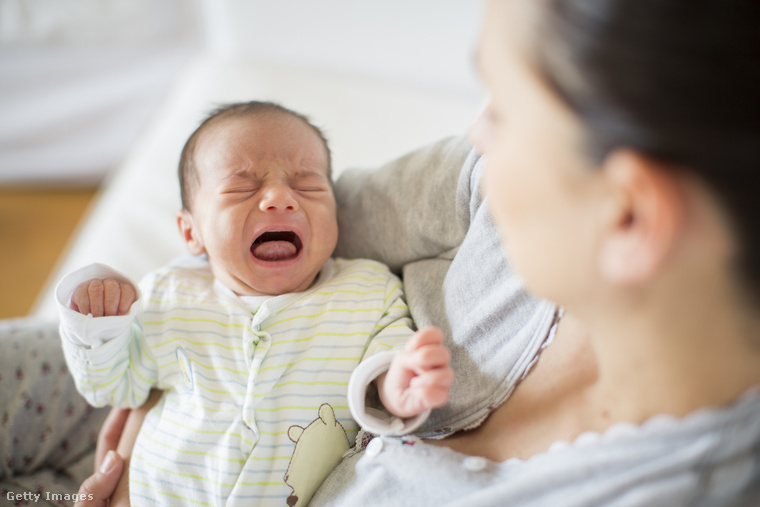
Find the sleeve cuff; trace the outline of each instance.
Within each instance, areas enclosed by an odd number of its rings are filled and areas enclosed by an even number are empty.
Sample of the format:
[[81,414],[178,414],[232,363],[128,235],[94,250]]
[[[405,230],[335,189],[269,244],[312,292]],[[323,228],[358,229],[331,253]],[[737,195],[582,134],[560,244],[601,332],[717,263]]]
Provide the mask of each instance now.
[[[142,296],[139,286],[123,274],[105,265],[96,263],[77,270],[69,274],[61,280],[56,288],[55,294],[61,322],[61,334],[70,344],[83,348],[95,348],[115,338],[131,325],[137,314]],[[131,305],[129,313],[125,315],[94,318],[91,314],[83,315],[70,308],[71,298],[75,290],[81,283],[96,278],[112,278],[132,284],[135,288],[137,293],[137,300]]]
[[368,390],[373,380],[388,369],[396,352],[382,352],[370,356],[359,364],[352,374],[349,382],[348,391],[349,406],[352,416],[363,429],[377,435],[400,436],[411,433],[420,427],[429,417],[430,409],[412,418],[402,419],[389,413],[378,401],[376,405],[368,402]]

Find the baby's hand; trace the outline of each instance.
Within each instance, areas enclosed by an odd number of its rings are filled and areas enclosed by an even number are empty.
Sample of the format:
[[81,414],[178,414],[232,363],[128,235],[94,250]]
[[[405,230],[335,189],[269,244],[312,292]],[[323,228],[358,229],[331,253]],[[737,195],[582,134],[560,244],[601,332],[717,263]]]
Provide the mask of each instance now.
[[388,371],[377,379],[380,398],[385,408],[398,417],[405,418],[416,416],[427,410],[445,405],[448,397],[449,390],[454,380],[454,374],[449,365],[451,356],[449,350],[443,343],[443,333],[439,328],[429,327],[417,332],[408,342],[404,350],[395,356]]
[[132,304],[137,298],[136,289],[129,283],[111,279],[93,279],[78,286],[72,296],[70,305],[72,309],[84,315],[91,314],[95,317],[122,315],[127,314]]

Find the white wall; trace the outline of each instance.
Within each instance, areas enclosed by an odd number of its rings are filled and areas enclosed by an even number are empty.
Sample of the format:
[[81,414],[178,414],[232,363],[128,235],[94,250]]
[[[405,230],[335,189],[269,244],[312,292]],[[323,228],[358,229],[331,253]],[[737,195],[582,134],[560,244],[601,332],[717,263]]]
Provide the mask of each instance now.
[[372,79],[379,86],[416,88],[437,96],[448,94],[467,99],[479,94],[471,62],[479,20],[480,1],[471,0],[0,0],[0,184],[47,184],[88,185],[98,182],[125,157],[176,77],[193,58],[205,53],[221,59],[243,56],[260,61]]
[[201,26],[193,3],[185,0],[0,0],[0,184],[31,185],[93,185],[121,161],[151,117],[176,75],[201,48]]
[[477,94],[478,90],[471,62],[479,28],[481,1],[471,0],[200,0],[206,14],[203,18],[207,29],[209,46],[220,52],[239,52],[269,60],[338,70],[467,94]]

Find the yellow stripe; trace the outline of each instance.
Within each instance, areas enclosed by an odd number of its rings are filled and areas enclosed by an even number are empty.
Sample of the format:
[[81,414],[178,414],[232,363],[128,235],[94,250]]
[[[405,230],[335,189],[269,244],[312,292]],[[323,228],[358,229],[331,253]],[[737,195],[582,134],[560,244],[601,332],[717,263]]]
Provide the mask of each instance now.
[[322,312],[314,314],[306,315],[301,314],[271,323],[263,329],[268,329],[276,325],[294,320],[301,319],[310,319],[319,317],[328,313],[350,313],[373,312],[382,312],[382,309],[378,308],[360,309],[328,309]]
[[246,460],[233,459],[222,455],[222,456],[211,454],[206,451],[192,451],[175,447],[163,441],[157,440],[146,433],[143,437],[158,445],[171,450],[178,454],[208,456],[212,457],[219,461],[224,461],[239,464],[244,464]]
[[[263,430],[259,432],[261,435],[272,436],[283,436],[287,434],[289,432],[286,430],[278,432],[263,431]],[[344,425],[344,431],[347,433],[358,433],[359,429],[357,428],[346,428]]]
[[326,332],[319,332],[304,338],[300,338],[291,340],[279,340],[273,343],[273,350],[277,347],[281,345],[309,341],[318,336],[330,336],[349,337],[356,336],[369,335],[369,333],[365,331],[360,332],[348,333]]
[[298,361],[290,363],[285,363],[264,368],[262,368],[258,371],[263,372],[269,370],[277,369],[285,367],[291,367],[305,361],[312,361],[321,362],[334,360],[341,361],[352,361],[357,362],[361,360],[361,357],[306,357],[298,360]]
[[394,295],[397,291],[400,291],[401,287],[401,283],[397,283],[386,296],[384,302],[386,304],[387,304],[390,297]]
[[130,478],[130,482],[143,486],[160,495],[178,499],[187,502],[191,502],[198,505],[206,505],[210,506],[212,504],[185,497],[181,497],[181,496],[164,491],[160,490],[155,490],[151,485],[135,479]]
[[323,295],[346,294],[352,294],[365,296],[374,293],[383,292],[383,289],[376,289],[374,290],[366,291],[342,290],[329,291],[317,292],[313,294],[310,294],[310,296],[315,295]]
[[[199,410],[212,412],[219,413],[237,413],[241,412],[239,407],[224,408],[216,409],[204,406],[193,401],[192,397],[191,399],[181,399],[181,406],[190,406],[195,408]],[[172,410],[177,410],[176,408]]]
[[197,381],[194,383],[209,392],[233,396],[240,396],[244,397],[248,393],[244,392],[239,392],[229,391],[221,389],[213,389],[202,383],[202,382]]
[[[256,408],[255,410],[258,412],[278,412],[284,410],[294,410],[292,409],[300,410],[317,411],[319,407],[317,406],[279,406],[281,407],[269,408]],[[348,406],[337,406],[333,406],[334,409],[339,409],[348,410]]]
[[[240,308],[240,306],[231,302],[224,304],[218,301],[208,300],[187,299],[176,297],[178,298],[166,299],[147,299],[146,302],[151,303],[159,307],[167,305],[171,305],[177,303],[188,303],[196,305],[206,305],[212,307],[211,309],[217,309]],[[186,309],[189,311],[193,311],[193,309]],[[150,311],[156,311],[155,309]]]
[[349,274],[351,273],[345,275],[341,275],[335,278],[334,281],[340,283],[345,283],[346,281],[358,279],[370,282],[384,281],[388,277],[382,276],[369,277],[365,276],[356,274]]
[[[162,415],[162,419],[168,422],[177,426],[191,431],[196,434],[223,435],[227,434],[234,437],[237,437],[244,442],[252,446],[255,444],[246,439],[239,433],[228,433],[225,431],[221,431],[203,430],[179,423],[167,417],[163,416]],[[180,450],[177,451],[181,452]]]
[[216,371],[222,370],[227,371],[235,374],[248,376],[249,372],[247,371],[242,371],[234,370],[228,367],[218,366],[208,366],[194,359],[189,360],[194,364],[195,364],[207,370],[211,370]]
[[102,389],[107,387],[114,383],[122,378],[123,377],[117,376],[114,377],[114,378],[109,381],[106,382],[101,384],[92,384],[86,383],[86,385],[90,385],[95,389]]
[[235,347],[226,345],[216,342],[206,342],[194,341],[187,338],[183,336],[178,336],[167,341],[163,342],[156,346],[156,349],[162,348],[176,341],[183,340],[190,344],[198,346],[214,346],[222,348],[227,350],[238,351],[242,351],[245,349],[242,347]]
[[109,367],[102,368],[96,369],[87,369],[86,371],[91,374],[96,373],[102,373],[106,371],[110,371],[113,370],[113,365],[112,365]]
[[[134,362],[132,353],[129,353],[129,357],[130,369],[135,372],[133,373],[138,377],[146,384],[151,385],[153,384],[153,381],[150,381],[141,375],[138,371]],[[134,345],[147,356],[147,344],[142,344],[142,347],[139,342]],[[158,367],[155,365],[155,361],[153,361],[155,366]]]
[[[168,283],[165,277],[160,281],[153,282],[154,287],[168,288],[174,290],[179,289],[183,289],[199,291],[204,291],[208,288],[204,286],[189,285],[183,282],[176,284]],[[187,274],[205,281],[211,281],[214,279],[213,275],[207,276],[201,275],[193,270],[183,270],[183,274]],[[172,279],[176,281],[176,278]]]
[[222,326],[222,327],[245,328],[245,325],[241,324],[228,324],[212,319],[195,318],[175,317],[171,317],[162,321],[147,321],[143,323],[144,326],[153,325],[163,325],[171,321],[196,322],[200,322],[216,324]]
[[361,356],[351,357],[331,357],[307,357],[301,358],[297,361],[293,362],[280,364],[259,369],[259,372],[265,372],[263,371],[273,370],[285,367],[291,367],[303,362],[308,361],[322,362],[334,360],[341,361],[352,361],[357,362],[361,360]]
[[348,382],[321,381],[317,382],[295,381],[284,382],[284,383],[277,384],[273,387],[279,387],[287,385],[332,385],[347,386]]
[[140,460],[148,466],[154,469],[170,475],[192,479],[201,480],[205,482],[209,482],[216,485],[231,488],[235,485],[231,484],[220,482],[215,481],[206,476],[182,473],[160,467],[142,457],[143,456],[136,455]]

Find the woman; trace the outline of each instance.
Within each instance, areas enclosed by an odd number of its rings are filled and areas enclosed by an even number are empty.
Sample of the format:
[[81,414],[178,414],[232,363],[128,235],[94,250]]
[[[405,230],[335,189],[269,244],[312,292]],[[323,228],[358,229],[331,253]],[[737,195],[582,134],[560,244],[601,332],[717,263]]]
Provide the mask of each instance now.
[[[760,232],[757,207],[758,179],[750,172],[760,170],[760,60],[760,7],[752,0],[490,0],[477,60],[492,99],[488,109],[472,130],[472,141],[488,160],[482,180],[475,159],[469,161],[458,186],[460,194],[479,182],[513,264],[529,291],[560,304],[566,315],[544,337],[554,342],[524,340],[531,357],[511,360],[491,404],[467,407],[469,413],[447,438],[435,441],[376,438],[363,450],[345,460],[312,499],[312,505],[751,505],[760,500]],[[472,321],[456,307],[458,295],[451,280],[464,278],[462,267],[480,263],[457,255],[451,265],[445,293],[455,346],[471,344],[456,339]],[[481,325],[482,340],[474,345],[496,353],[516,340]],[[542,302],[527,305],[535,315],[546,312]],[[481,373],[494,365],[473,360]],[[534,322],[533,331],[549,329]],[[491,357],[483,351],[469,358]],[[493,268],[486,258],[481,270]]]
[[[580,340],[566,340],[561,322],[555,343],[545,350],[536,367],[510,398],[477,427],[439,441],[444,450],[425,443],[403,444],[389,439],[344,463],[323,486],[311,505],[481,505],[718,504],[757,501],[760,477],[760,279],[759,178],[750,172],[760,170],[760,52],[760,6],[753,1],[529,0],[490,0],[477,60],[492,102],[472,131],[472,140],[488,160],[481,185],[515,266],[530,291],[557,302],[587,328],[591,354]],[[468,461],[462,455],[487,458]]]

